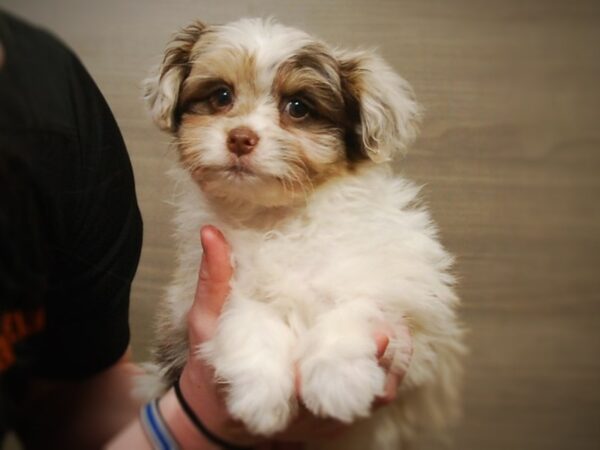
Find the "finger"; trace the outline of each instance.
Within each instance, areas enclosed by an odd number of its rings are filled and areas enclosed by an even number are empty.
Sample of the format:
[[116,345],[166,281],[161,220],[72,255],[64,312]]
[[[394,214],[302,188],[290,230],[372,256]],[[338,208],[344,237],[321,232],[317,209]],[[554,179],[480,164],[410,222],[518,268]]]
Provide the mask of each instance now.
[[375,332],[376,352],[376,356],[378,360],[382,359],[389,344],[389,337],[383,333],[379,332]]
[[233,269],[230,262],[230,248],[223,235],[218,229],[212,226],[204,226],[201,230],[201,240],[203,251],[193,308],[218,315],[229,293],[230,288],[229,283],[233,273]]
[[206,263],[201,272],[201,277],[208,277],[214,282],[228,282],[232,274],[232,268],[230,262],[230,248],[222,233],[214,226],[208,225],[201,228],[201,243],[203,247],[203,258]]
[[297,399],[301,400],[302,396],[302,391],[301,393],[302,385],[301,374],[296,364],[294,371],[294,382],[296,397]]
[[398,387],[402,380],[403,376],[393,372],[389,372],[386,377],[383,395],[377,397],[375,401],[374,406],[376,408],[383,406],[392,402],[397,398]]

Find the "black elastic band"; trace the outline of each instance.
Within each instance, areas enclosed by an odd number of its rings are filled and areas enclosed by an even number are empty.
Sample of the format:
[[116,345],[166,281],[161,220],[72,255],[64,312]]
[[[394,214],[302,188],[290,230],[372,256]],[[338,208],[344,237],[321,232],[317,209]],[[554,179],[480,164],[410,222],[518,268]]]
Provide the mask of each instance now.
[[214,444],[227,450],[251,450],[251,447],[243,447],[229,443],[217,436],[209,430],[205,426],[194,412],[183,396],[180,386],[180,378],[178,378],[174,385],[175,394],[182,408],[188,417],[205,437]]

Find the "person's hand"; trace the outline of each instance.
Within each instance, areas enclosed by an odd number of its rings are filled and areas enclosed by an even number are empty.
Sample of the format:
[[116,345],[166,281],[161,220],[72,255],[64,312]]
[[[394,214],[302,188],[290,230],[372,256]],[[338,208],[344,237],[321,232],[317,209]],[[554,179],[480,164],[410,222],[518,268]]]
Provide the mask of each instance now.
[[201,240],[203,251],[194,301],[187,317],[189,348],[188,358],[180,379],[180,386],[184,397],[201,420],[211,432],[225,440],[240,444],[254,444],[264,439],[250,435],[241,423],[234,420],[227,411],[222,390],[216,382],[213,369],[194,353],[201,344],[211,339],[215,332],[218,318],[229,293],[229,285],[233,272],[230,260],[230,249],[222,233],[213,226],[204,226],[201,231]]
[[[300,381],[296,379],[297,393],[300,406],[298,415],[286,430],[274,437],[267,443],[264,438],[251,435],[242,424],[231,417],[227,410],[222,389],[216,382],[213,369],[194,353],[198,346],[211,339],[216,329],[217,321],[229,293],[229,284],[233,271],[230,261],[230,249],[224,237],[215,227],[205,226],[201,231],[201,239],[203,252],[195,298],[187,318],[190,351],[187,363],[181,376],[180,384],[183,395],[208,429],[218,436],[228,441],[242,445],[255,445],[260,443],[260,450],[272,449],[293,450],[303,447],[296,443],[338,435],[347,426],[335,420],[316,417],[303,407],[300,396]],[[386,369],[388,375],[384,395],[376,400],[374,407],[379,407],[393,401],[403,374],[395,373],[390,370],[390,362],[383,356],[390,340],[384,332],[374,334],[380,364]],[[406,332],[410,342],[410,335]]]

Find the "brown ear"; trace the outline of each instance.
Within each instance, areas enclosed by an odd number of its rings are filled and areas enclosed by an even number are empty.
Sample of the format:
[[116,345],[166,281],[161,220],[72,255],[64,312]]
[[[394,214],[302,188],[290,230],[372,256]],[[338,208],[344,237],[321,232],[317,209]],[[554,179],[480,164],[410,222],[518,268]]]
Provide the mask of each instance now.
[[162,64],[155,69],[153,74],[143,82],[144,96],[153,119],[159,128],[165,131],[176,132],[178,128],[180,119],[177,108],[181,86],[183,82],[190,73],[190,55],[195,44],[206,31],[207,27],[202,22],[194,22],[176,34],[166,48]]
[[341,52],[336,56],[339,62],[344,92],[348,100],[357,106],[359,121],[355,131],[364,154],[376,162],[389,161],[409,145],[416,138],[418,120],[420,116],[420,108],[414,99],[414,94],[409,84],[397,74],[393,70],[381,57],[371,51],[355,51],[351,52]]

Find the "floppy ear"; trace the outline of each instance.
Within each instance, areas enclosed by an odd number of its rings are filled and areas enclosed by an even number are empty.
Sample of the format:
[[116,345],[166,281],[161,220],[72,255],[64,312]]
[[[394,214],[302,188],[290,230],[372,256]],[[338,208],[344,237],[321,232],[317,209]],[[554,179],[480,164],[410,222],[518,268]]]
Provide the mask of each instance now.
[[207,27],[200,22],[196,22],[177,32],[167,46],[162,64],[155,69],[153,74],[143,82],[144,96],[153,119],[159,128],[165,131],[176,132],[179,124],[178,100],[182,83],[190,73],[190,56],[195,43],[199,40],[202,34],[206,31]]
[[397,74],[393,70],[381,57],[371,51],[355,51],[351,52],[339,52],[338,57],[344,93],[347,100],[358,112],[356,128],[355,132],[363,153],[375,162],[389,161],[409,145],[416,137],[420,108],[414,99],[414,94],[409,84]]

